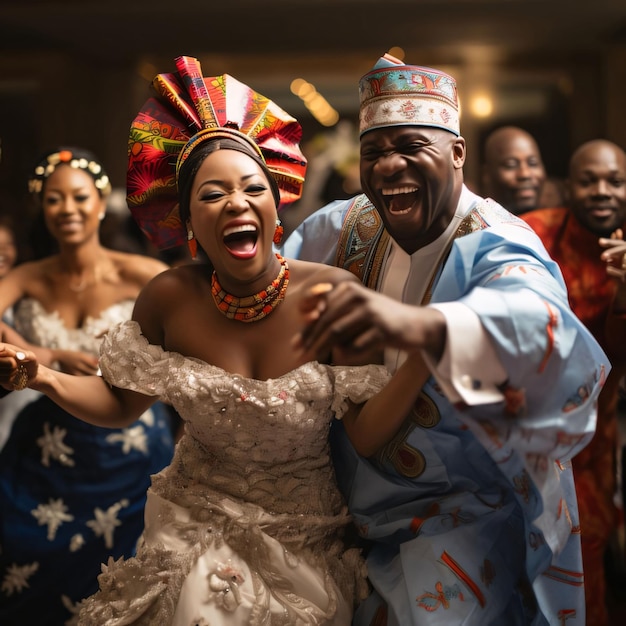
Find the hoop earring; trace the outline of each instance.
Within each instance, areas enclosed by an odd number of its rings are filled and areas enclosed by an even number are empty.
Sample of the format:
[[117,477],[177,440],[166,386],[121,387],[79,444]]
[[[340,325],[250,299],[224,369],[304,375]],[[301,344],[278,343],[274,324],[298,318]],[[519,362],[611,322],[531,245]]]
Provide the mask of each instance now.
[[276,227],[275,232],[273,236],[273,240],[274,244],[279,245],[281,242],[283,237],[284,231],[284,229],[279,218],[277,218],[276,221]]
[[196,260],[197,256],[197,240],[195,239],[193,231],[189,228],[187,235],[187,243],[189,251],[191,255],[192,260]]

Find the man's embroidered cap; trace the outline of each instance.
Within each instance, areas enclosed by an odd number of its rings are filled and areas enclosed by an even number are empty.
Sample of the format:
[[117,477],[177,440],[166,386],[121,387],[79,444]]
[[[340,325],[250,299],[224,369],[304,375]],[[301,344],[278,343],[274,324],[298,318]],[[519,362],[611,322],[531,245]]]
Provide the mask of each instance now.
[[458,96],[456,82],[453,77],[436,69],[404,64],[393,56],[386,54],[378,60],[372,69],[361,78],[359,85],[360,111],[359,120],[359,131],[361,135],[370,130],[392,126],[403,125],[427,126],[444,129],[458,136],[460,133]]

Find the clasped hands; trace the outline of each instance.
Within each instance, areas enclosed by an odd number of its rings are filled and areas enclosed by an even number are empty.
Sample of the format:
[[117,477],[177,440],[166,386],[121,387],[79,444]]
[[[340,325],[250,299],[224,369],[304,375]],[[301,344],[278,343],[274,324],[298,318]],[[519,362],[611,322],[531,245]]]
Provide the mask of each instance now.
[[309,351],[314,355],[333,354],[335,363],[339,354],[343,364],[375,362],[364,357],[368,355],[380,354],[385,347],[392,347],[410,352],[418,350],[425,350],[438,360],[443,351],[446,334],[445,318],[441,312],[432,308],[405,304],[366,287],[358,282],[347,280],[334,286],[329,283],[320,283],[309,289],[299,304],[306,324],[304,329],[293,341],[294,347],[303,351]]

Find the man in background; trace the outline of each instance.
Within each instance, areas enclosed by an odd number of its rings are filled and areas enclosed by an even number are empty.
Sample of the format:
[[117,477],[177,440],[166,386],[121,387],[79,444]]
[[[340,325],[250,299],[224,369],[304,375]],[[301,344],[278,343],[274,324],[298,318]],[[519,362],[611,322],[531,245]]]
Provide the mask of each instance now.
[[567,184],[568,208],[543,208],[521,216],[537,232],[553,259],[560,265],[568,290],[571,307],[605,350],[612,364],[612,370],[599,397],[597,428],[591,443],[572,460],[580,515],[586,595],[587,623],[594,626],[605,626],[610,623],[606,606],[607,588],[605,560],[610,540],[615,537],[618,526],[618,513],[614,501],[617,490],[617,464],[618,432],[617,409],[620,379],[626,372],[626,291],[623,234],[626,230],[626,155],[620,147],[606,140],[593,140],[580,146],[571,157]]
[[534,138],[523,129],[512,126],[504,126],[493,131],[486,139],[484,150],[484,161],[482,173],[483,190],[485,195],[492,198],[514,214],[519,215],[539,207],[539,202],[546,174],[538,146]]

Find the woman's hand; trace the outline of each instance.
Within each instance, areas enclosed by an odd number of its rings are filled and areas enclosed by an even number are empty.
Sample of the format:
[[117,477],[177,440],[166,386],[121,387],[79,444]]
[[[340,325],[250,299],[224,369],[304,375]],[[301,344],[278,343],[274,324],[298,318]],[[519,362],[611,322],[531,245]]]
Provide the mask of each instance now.
[[9,390],[19,391],[29,387],[37,376],[38,370],[38,363],[36,355],[31,351],[9,344],[0,344],[0,385]]

